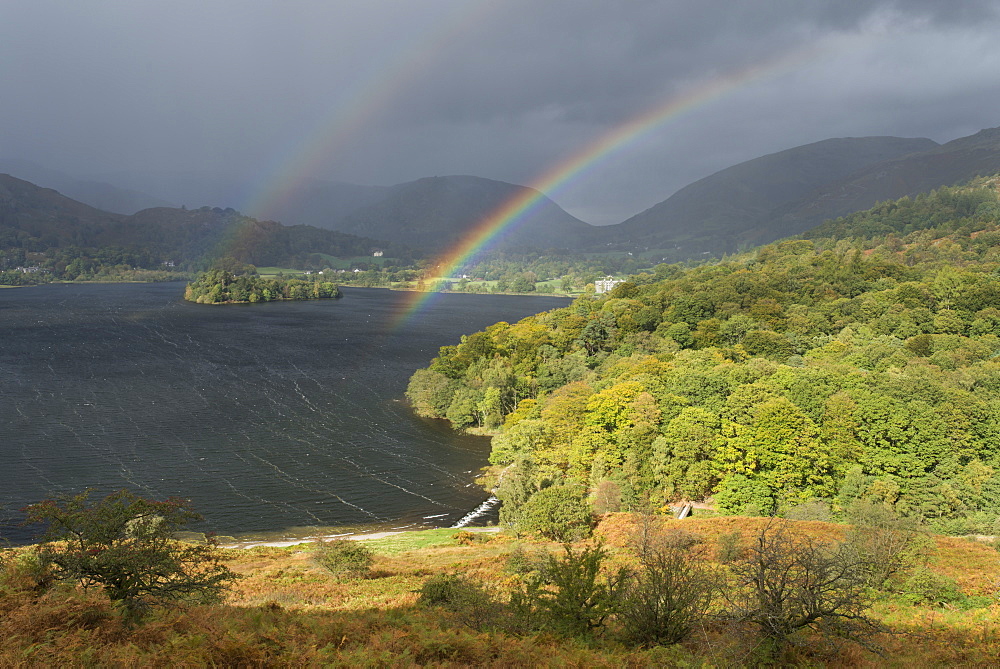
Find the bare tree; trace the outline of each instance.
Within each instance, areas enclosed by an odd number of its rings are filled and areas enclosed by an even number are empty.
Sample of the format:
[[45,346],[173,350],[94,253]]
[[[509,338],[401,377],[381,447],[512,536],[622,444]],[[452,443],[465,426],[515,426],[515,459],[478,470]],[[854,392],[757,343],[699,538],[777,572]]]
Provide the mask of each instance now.
[[856,551],[843,544],[830,544],[792,533],[785,521],[768,524],[755,538],[743,557],[732,565],[733,587],[727,589],[726,594],[730,608],[727,615],[733,621],[752,624],[765,640],[765,652],[773,657],[790,643],[797,632],[807,629],[817,630],[827,639],[850,639],[871,650],[880,650],[872,637],[885,630],[867,614],[872,602],[867,582],[868,566]]

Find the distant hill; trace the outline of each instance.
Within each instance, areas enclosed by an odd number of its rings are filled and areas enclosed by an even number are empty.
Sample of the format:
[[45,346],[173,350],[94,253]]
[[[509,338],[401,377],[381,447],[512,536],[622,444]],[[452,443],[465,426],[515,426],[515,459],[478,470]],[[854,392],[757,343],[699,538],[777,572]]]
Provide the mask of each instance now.
[[99,210],[71,199],[52,189],[41,188],[29,182],[0,173],[0,248],[15,247],[36,251],[71,246],[99,248],[110,246],[146,248],[165,259],[191,263],[226,255],[257,265],[293,265],[316,253],[344,257],[370,254],[375,247],[392,257],[408,257],[412,252],[403,245],[307,226],[285,226],[273,221],[259,221],[230,209],[204,207],[192,210],[162,207],[146,209],[129,216]]
[[385,196],[388,186],[369,186],[314,179],[279,197],[273,198],[257,198],[259,185],[255,182],[229,175],[202,172],[195,170],[187,172],[161,172],[148,170],[107,174],[105,179],[136,189],[152,192],[175,203],[194,208],[205,206],[237,209],[260,220],[274,220],[289,225],[303,224],[328,229],[336,229],[336,223],[348,214]]
[[686,186],[666,200],[620,224],[600,228],[600,236],[604,243],[632,250],[638,248],[677,248],[678,259],[705,252],[718,253],[735,251],[740,246],[767,242],[792,233],[789,226],[770,228],[776,212],[795,203],[812,201],[813,194],[825,186],[840,182],[863,168],[905,155],[933,149],[939,145],[929,139],[906,139],[894,137],[863,137],[830,139],[786,150],[741,163]]
[[104,211],[122,214],[131,214],[146,208],[168,206],[175,206],[171,202],[140,191],[120,187],[99,181],[80,179],[62,172],[50,169],[29,161],[14,159],[0,159],[0,172],[15,174],[20,178],[43,187],[55,189],[66,196],[80,202]]
[[[802,233],[825,221],[869,208],[876,203],[918,193],[1000,171],[1000,127],[940,145],[927,138],[871,137],[829,139],[781,151],[735,165],[684,187],[665,200],[617,225],[596,227],[575,218],[544,196],[494,241],[496,249],[529,252],[557,249],[572,251],[657,251],[656,257],[671,261],[726,253]],[[362,237],[392,241],[426,253],[436,253],[457,243],[507,204],[526,194],[538,194],[527,187],[473,176],[429,177],[385,188],[316,180],[281,199],[260,205],[246,214],[292,226],[310,226]],[[185,204],[228,208],[246,201],[248,185],[236,178],[194,174],[121,173],[115,183],[142,187]],[[80,213],[73,234],[83,240],[93,233],[85,224],[94,214]],[[124,212],[127,189],[111,190]],[[87,203],[101,202],[98,192],[91,192]],[[298,235],[318,242],[315,231]],[[83,188],[89,182],[75,181],[74,188]]]
[[[247,214],[262,219],[276,220],[286,225],[306,225],[358,235],[391,240],[431,253],[445,249],[474,229],[479,223],[526,190],[523,186],[472,176],[429,177],[393,186],[366,186],[342,182],[313,180],[284,197],[271,202],[247,205],[249,184],[225,176],[191,173],[179,174],[131,172],[108,176],[115,182],[143,188],[188,205],[202,205],[245,208]],[[525,250],[553,248],[579,248],[590,239],[594,227],[573,217],[547,198],[543,198],[514,228],[501,235],[497,248]]]
[[875,203],[928,192],[936,188],[964,183],[978,176],[987,176],[1000,172],[1000,128],[984,129],[974,135],[957,139],[924,151],[893,158],[862,168],[843,179],[820,188],[809,196],[776,212],[774,231],[781,236],[800,233],[824,221],[867,209]]
[[72,244],[83,246],[96,245],[102,233],[125,220],[126,216],[103,211],[64,196],[55,190],[41,187],[6,174],[0,174],[0,247],[14,245],[11,240],[27,243],[33,240],[35,246],[60,246]]
[[289,225],[299,224],[334,230],[340,229],[343,220],[350,214],[387,196],[391,187],[379,186],[366,186],[348,183],[316,180],[309,183],[295,191],[290,197],[282,198],[278,202],[262,204],[260,208],[249,207],[245,213],[259,218],[277,220]]
[[[448,176],[426,178],[390,187],[385,197],[346,216],[337,227],[340,231],[396,240],[428,251],[437,251],[449,247],[506,204],[530,190],[523,186],[471,176]],[[570,215],[544,196],[518,223],[499,237],[497,246],[504,249],[527,248],[537,249],[578,247],[593,235],[594,227]]]
[[204,206],[213,207],[241,209],[246,202],[249,185],[246,180],[225,174],[202,171],[196,167],[182,172],[171,172],[152,170],[137,170],[119,171],[100,174],[98,179],[130,189],[152,193],[168,202],[170,207],[185,206],[189,209],[196,209]]

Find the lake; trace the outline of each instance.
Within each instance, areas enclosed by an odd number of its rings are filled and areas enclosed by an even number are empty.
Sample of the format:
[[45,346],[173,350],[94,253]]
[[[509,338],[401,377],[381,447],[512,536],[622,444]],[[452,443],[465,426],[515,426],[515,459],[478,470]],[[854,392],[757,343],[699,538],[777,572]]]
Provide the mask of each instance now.
[[19,527],[20,508],[42,499],[94,489],[97,496],[122,488],[156,499],[177,496],[190,499],[205,519],[196,529],[266,541],[357,529],[451,525],[481,504],[487,496],[473,481],[488,456],[489,439],[454,433],[444,422],[416,418],[402,397],[410,374],[435,356],[439,347],[500,320],[511,321],[569,303],[565,298],[439,294],[400,328],[394,325],[410,294],[377,289],[343,289],[343,299],[216,306],[183,302],[183,283],[159,284],[58,284],[0,291],[0,455],[0,537],[17,542],[29,541],[38,529]]

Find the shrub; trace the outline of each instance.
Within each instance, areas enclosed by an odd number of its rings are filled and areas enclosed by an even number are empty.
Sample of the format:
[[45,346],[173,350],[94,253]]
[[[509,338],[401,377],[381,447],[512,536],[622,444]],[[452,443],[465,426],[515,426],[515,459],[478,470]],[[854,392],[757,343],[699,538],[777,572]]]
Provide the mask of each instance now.
[[453,535],[452,538],[455,542],[461,545],[470,546],[488,542],[493,538],[490,536],[485,534],[472,532],[465,530],[461,530]]
[[334,576],[341,577],[360,578],[368,574],[374,558],[372,550],[362,542],[343,539],[337,539],[329,541],[317,541],[314,551],[314,559]]
[[833,515],[829,503],[823,500],[817,499],[813,499],[797,505],[789,507],[783,514],[785,518],[790,520],[807,521],[814,521],[833,522]]
[[430,607],[438,607],[450,612],[458,622],[479,631],[499,624],[500,606],[481,585],[466,577],[455,574],[439,574],[430,578],[424,583],[419,592],[418,605]]
[[719,562],[725,564],[731,563],[744,555],[744,547],[742,544],[742,536],[738,529],[730,532],[721,534],[717,539],[716,557]]
[[568,541],[583,538],[590,534],[593,518],[589,508],[582,494],[575,488],[568,486],[552,486],[533,494],[521,508],[516,529],[519,532],[536,532],[549,539],[557,541]]
[[173,539],[174,534],[189,522],[200,518],[186,501],[171,499],[161,502],[144,499],[123,489],[95,503],[88,502],[89,491],[76,496],[44,501],[27,507],[28,522],[49,524],[38,552],[39,561],[49,566],[54,579],[76,581],[86,588],[99,585],[112,601],[120,602],[130,616],[137,617],[151,605],[180,600],[210,601],[215,599],[237,576],[219,561],[214,541],[197,544],[182,543]]
[[718,579],[701,558],[697,544],[685,537],[677,537],[678,540],[664,540],[641,557],[641,568],[628,582],[618,610],[622,638],[627,643],[648,646],[678,643],[687,637],[704,618],[718,588]]
[[846,548],[854,552],[857,560],[863,567],[867,584],[872,587],[883,588],[889,580],[902,575],[912,568],[924,550],[927,541],[926,536],[921,535],[916,520],[899,517],[889,506],[861,500],[857,502],[847,511],[853,526],[845,538]]
[[608,555],[602,546],[585,547],[578,553],[566,544],[563,557],[549,556],[540,578],[543,588],[537,590],[538,603],[553,630],[570,636],[589,637],[598,628],[602,626],[607,618],[615,612],[621,589],[629,574],[624,569],[610,575],[602,574],[602,566]]
[[914,605],[945,604],[961,604],[966,598],[953,578],[935,573],[924,567],[918,567],[912,571],[902,585],[902,598],[909,603]]
[[54,578],[50,566],[37,550],[27,549],[7,554],[2,562],[3,572],[3,584],[17,590],[31,590],[37,592],[45,591],[52,585]]
[[526,575],[530,573],[539,571],[543,568],[547,555],[538,550],[533,551],[529,554],[519,543],[507,556],[506,569],[509,573],[520,575]]

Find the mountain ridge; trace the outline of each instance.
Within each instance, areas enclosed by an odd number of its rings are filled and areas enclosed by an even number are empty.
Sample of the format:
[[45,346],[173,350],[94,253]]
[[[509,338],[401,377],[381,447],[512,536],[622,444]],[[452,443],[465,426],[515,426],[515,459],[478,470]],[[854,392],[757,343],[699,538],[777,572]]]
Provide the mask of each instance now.
[[21,179],[44,187],[51,188],[72,199],[98,209],[114,213],[129,215],[146,208],[165,206],[176,206],[173,202],[141,191],[122,187],[94,179],[82,179],[57,170],[53,170],[31,161],[6,158],[0,160],[0,173],[15,174]]
[[71,246],[94,248],[113,246],[145,248],[165,260],[176,260],[189,264],[201,262],[224,255],[249,263],[267,265],[287,265],[316,254],[326,254],[339,257],[370,255],[374,249],[383,250],[390,257],[410,257],[412,252],[402,244],[307,226],[286,226],[273,221],[260,221],[230,209],[202,207],[198,209],[158,207],[145,209],[128,216],[100,210],[62,195],[54,189],[44,188],[10,175],[0,173],[0,249],[11,247],[35,252]]
[[754,237],[768,237],[759,232],[748,238],[745,233],[758,229],[778,207],[802,200],[826,184],[846,177],[861,168],[890,158],[936,147],[937,143],[925,138],[912,139],[879,136],[858,138],[833,138],[795,147],[763,156],[732,166],[685,186],[665,200],[619,224],[602,228],[601,233],[606,243],[651,247],[680,245],[692,252],[730,252],[751,241],[763,243],[784,235],[758,240]]
[[537,249],[552,247],[564,248],[577,246],[590,235],[593,227],[567,213],[546,196],[529,187],[468,175],[428,177],[390,187],[385,198],[360,209],[347,216],[336,229],[353,234],[365,231],[374,236],[398,239],[406,244],[431,251],[440,251],[449,247],[493,216],[510,202],[524,197],[537,198],[537,202],[508,229],[501,231],[497,244],[499,248],[533,247]]
[[[277,220],[288,226],[304,225],[372,239],[390,240],[430,254],[439,253],[474,234],[484,234],[478,228],[518,200],[535,201],[511,226],[497,226],[493,249],[538,252],[553,248],[574,252],[644,252],[668,262],[728,253],[804,232],[826,220],[866,209],[878,202],[915,194],[1000,171],[1000,128],[991,128],[941,144],[930,139],[883,136],[831,138],[779,151],[733,165],[685,186],[663,201],[615,225],[593,226],[571,215],[545,195],[529,187],[470,175],[431,176],[391,186],[361,186],[344,182],[314,180],[300,187],[293,195],[247,212],[261,220]],[[164,176],[165,181],[228,201],[240,199],[236,192],[246,189],[237,182],[176,174]]]

